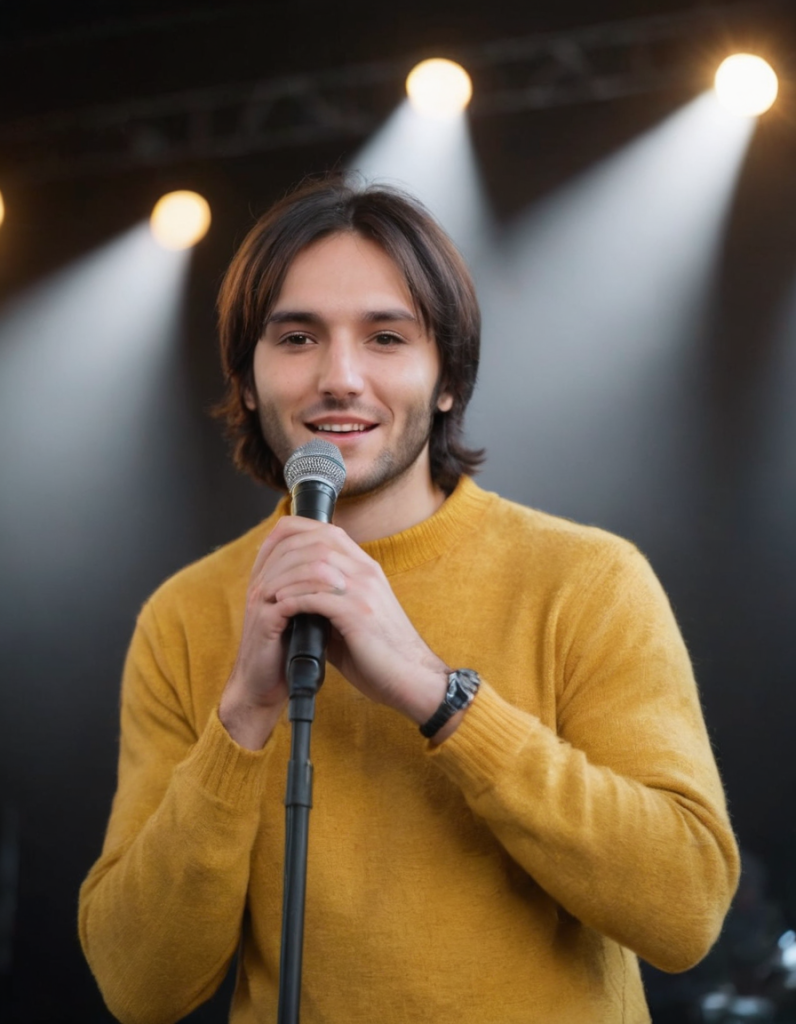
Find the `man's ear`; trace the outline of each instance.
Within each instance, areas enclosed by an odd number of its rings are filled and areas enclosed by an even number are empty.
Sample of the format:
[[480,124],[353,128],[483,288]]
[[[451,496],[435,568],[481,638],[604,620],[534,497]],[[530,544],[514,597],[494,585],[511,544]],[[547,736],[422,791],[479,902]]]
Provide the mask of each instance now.
[[443,392],[438,396],[437,403],[437,410],[444,413],[450,411],[453,405],[453,396],[447,392]]
[[249,386],[245,386],[242,392],[243,401],[247,409],[253,412],[257,410],[257,404],[256,399],[252,390]]

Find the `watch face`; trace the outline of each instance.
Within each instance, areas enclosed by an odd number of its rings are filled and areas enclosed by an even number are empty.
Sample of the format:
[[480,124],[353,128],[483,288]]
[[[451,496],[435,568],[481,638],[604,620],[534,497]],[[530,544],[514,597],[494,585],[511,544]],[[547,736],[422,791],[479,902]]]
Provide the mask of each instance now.
[[476,671],[466,669],[454,670],[449,675],[445,699],[432,717],[419,727],[421,734],[427,738],[433,737],[439,730],[452,716],[457,711],[469,707],[480,685],[481,681]]
[[477,673],[468,669],[461,669],[451,673],[448,691],[448,702],[458,710],[468,706],[471,702],[477,691],[481,681]]

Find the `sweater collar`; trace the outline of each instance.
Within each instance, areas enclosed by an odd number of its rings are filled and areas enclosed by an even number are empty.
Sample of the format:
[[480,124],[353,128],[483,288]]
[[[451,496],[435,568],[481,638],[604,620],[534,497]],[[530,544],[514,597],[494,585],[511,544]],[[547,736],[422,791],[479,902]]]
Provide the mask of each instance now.
[[[481,490],[469,476],[462,475],[455,489],[431,517],[399,533],[361,544],[362,549],[379,563],[387,576],[398,574],[433,560],[455,546],[476,527],[489,506],[497,498],[494,494]],[[280,517],[289,513],[290,503],[286,496],[278,504],[269,522],[273,523]]]

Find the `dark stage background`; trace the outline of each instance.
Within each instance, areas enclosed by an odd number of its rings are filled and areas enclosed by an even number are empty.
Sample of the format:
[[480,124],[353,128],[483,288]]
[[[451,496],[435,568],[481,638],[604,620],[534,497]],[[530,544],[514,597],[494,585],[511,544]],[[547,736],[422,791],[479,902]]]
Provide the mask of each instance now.
[[[118,127],[118,144],[133,127],[135,101],[181,91],[317,73],[393,60],[403,69],[435,53],[464,59],[482,43],[624,19],[714,10],[719,30],[680,38],[697,71],[662,86],[599,102],[587,97],[541,108],[472,113],[471,132],[487,201],[499,233],[661,122],[697,94],[703,68],[732,50],[760,45],[779,64],[781,101],[759,124],[744,157],[715,249],[704,313],[680,340],[689,353],[675,374],[650,370],[653,416],[631,375],[622,383],[623,359],[588,352],[588,331],[556,363],[531,308],[513,348],[489,302],[485,303],[484,382],[474,403],[470,438],[491,450],[482,483],[507,496],[630,536],[648,556],[669,592],[694,660],[708,722],[746,862],[745,904],[736,908],[729,943],[764,942],[796,923],[796,729],[796,529],[796,34],[792,4],[748,4],[738,18],[727,5],[653,0],[544,3],[344,3],[81,3],[0,3],[0,182],[7,213],[0,232],[0,297],[12,327],[0,328],[0,385],[20,342],[12,328],[21,303],[38,303],[51,281],[145,218],[159,195],[174,188],[193,188],[208,198],[214,217],[209,235],[193,252],[174,345],[148,395],[147,414],[119,448],[112,439],[123,426],[132,378],[102,376],[100,360],[71,374],[68,330],[57,353],[62,375],[46,352],[3,399],[0,595],[0,1020],[60,1024],[110,1021],[76,941],[77,890],[99,849],[115,784],[119,671],[138,607],[165,576],[248,528],[269,512],[277,497],[235,473],[208,408],[222,393],[215,346],[214,300],[221,274],[256,214],[305,175],[344,164],[366,139],[353,128],[255,150],[191,157],[146,138],[122,160],[119,145],[89,167],[95,114],[82,134],[47,117],[103,104],[130,103],[130,125]],[[707,966],[677,980],[648,975],[656,1021],[689,1019],[686,1004],[726,969],[727,946]],[[400,100],[400,76],[371,88],[374,127]],[[99,395],[106,411],[69,446],[64,439]],[[225,1020],[227,990],[192,1019]],[[618,308],[634,299],[635,280],[629,275],[611,300]],[[13,131],[25,117],[36,127],[34,140]],[[562,285],[562,304],[577,294],[578,280]],[[96,294],[97,310],[113,303],[113,296]],[[641,340],[660,325],[641,321]]]

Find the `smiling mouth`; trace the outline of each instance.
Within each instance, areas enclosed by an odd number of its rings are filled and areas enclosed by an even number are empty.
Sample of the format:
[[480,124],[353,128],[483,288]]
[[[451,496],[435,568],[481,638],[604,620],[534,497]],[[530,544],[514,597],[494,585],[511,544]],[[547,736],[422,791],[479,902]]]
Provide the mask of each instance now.
[[310,423],[306,426],[315,433],[331,434],[340,435],[366,433],[376,428],[377,424],[363,424],[359,423],[339,424],[314,424]]

